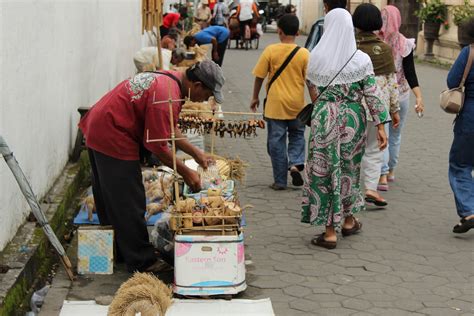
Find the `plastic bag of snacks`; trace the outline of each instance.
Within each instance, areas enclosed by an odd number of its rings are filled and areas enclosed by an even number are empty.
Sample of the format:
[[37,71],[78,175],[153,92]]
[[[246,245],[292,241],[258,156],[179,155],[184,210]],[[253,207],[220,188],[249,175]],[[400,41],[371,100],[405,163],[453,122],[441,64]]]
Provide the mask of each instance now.
[[197,171],[200,176],[201,180],[201,184],[202,190],[206,190],[210,188],[217,188],[222,189],[224,185],[224,182],[222,178],[219,173],[219,169],[217,165],[215,164],[210,164],[207,169],[203,169],[200,165],[197,170]]

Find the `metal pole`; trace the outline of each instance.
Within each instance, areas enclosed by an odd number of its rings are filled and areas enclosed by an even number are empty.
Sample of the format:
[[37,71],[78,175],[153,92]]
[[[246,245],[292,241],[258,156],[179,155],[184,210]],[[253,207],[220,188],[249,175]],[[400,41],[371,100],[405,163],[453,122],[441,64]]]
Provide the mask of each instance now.
[[50,225],[38,202],[29,182],[23,172],[13,154],[3,137],[0,134],[0,154],[2,155],[13,174],[16,180],[36,219],[59,256],[71,281],[74,281],[74,276],[72,270],[72,265],[62,245],[55,234]]

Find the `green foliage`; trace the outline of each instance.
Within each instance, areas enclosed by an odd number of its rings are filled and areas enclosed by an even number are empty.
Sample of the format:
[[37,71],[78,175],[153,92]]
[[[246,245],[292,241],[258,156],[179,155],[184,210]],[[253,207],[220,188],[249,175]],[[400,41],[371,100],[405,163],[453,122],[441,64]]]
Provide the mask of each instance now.
[[467,21],[468,20],[472,17],[474,17],[474,6],[470,4],[470,0],[464,0],[464,4],[462,5],[455,6],[452,8],[452,12],[454,20],[454,24],[459,26],[461,24]]
[[421,5],[420,9],[415,12],[415,15],[420,18],[421,22],[437,22],[443,25],[444,28],[447,29],[449,28],[447,5],[446,5],[439,0],[418,0]]

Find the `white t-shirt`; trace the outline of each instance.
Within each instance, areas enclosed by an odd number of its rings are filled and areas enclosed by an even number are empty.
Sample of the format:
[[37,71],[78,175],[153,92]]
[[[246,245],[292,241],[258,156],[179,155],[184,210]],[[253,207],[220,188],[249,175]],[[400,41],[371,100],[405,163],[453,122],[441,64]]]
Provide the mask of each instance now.
[[240,7],[241,7],[240,11],[239,18],[240,21],[244,21],[251,20],[253,17],[252,13],[253,13],[252,7],[253,5],[253,0],[242,0],[240,3]]

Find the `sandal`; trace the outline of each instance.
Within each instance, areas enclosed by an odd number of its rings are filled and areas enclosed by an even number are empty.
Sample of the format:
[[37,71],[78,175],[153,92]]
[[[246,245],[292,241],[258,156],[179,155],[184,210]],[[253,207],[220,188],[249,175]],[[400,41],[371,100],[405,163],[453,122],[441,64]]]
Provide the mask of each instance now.
[[378,183],[377,190],[380,191],[388,191],[389,189],[388,183]]
[[279,191],[286,190],[286,187],[281,186],[275,183],[273,183],[273,184],[269,186],[272,189],[276,191]]
[[381,207],[387,206],[388,204],[388,202],[384,199],[380,197],[376,197],[368,194],[366,194],[365,198],[365,202],[369,204]]
[[474,228],[474,218],[472,219],[467,220],[466,218],[462,218],[460,221],[460,224],[455,225],[453,228],[453,232],[456,233],[465,233],[471,229]]
[[292,184],[295,186],[302,186],[304,183],[302,176],[298,169],[295,166],[293,169],[293,166],[290,170],[290,174],[292,178]]
[[346,237],[357,233],[361,230],[362,226],[362,224],[358,219],[354,218],[354,223],[353,227],[348,229],[344,228],[341,229],[341,232],[344,237]]
[[335,241],[326,241],[324,237],[325,233],[323,233],[317,237],[312,239],[311,242],[314,245],[328,249],[332,249],[336,248],[337,242]]

